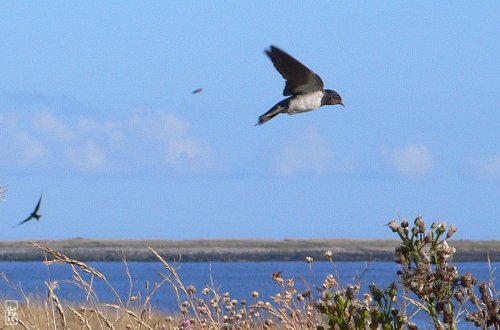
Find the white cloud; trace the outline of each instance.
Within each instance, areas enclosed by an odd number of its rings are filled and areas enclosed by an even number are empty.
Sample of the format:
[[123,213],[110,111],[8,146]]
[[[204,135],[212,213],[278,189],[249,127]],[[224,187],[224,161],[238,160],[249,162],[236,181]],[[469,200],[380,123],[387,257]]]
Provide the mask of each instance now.
[[66,152],[66,156],[74,168],[86,172],[93,172],[98,171],[104,169],[108,165],[108,161],[107,157],[103,151],[100,147],[93,143],[89,143],[79,146],[69,146]]
[[19,149],[20,153],[20,157],[19,159],[22,164],[32,163],[31,162],[43,160],[49,153],[47,147],[41,141],[34,138],[24,133],[19,133],[17,137],[17,142]]
[[477,160],[473,162],[473,171],[478,177],[487,178],[496,178],[496,179],[500,178],[500,155],[496,155],[489,158],[481,160]]
[[0,163],[18,166],[27,166],[31,164],[39,165],[40,162],[44,162],[50,153],[48,148],[44,142],[30,134],[29,130],[22,125],[23,121],[19,115],[5,113],[0,115]]
[[347,171],[352,170],[353,165],[348,162],[342,164],[334,159],[329,143],[319,133],[315,127],[310,127],[300,134],[296,134],[293,139],[289,140],[280,147],[280,149],[275,151],[276,155],[274,162],[274,166],[278,174],[282,176],[290,176],[300,172],[305,172],[310,171],[322,175],[332,170],[337,171]]
[[62,140],[66,140],[71,139],[74,135],[72,131],[62,122],[56,119],[50,112],[46,110],[42,110],[35,113],[33,120],[33,124],[34,128],[51,135],[57,138]]
[[211,153],[209,145],[201,140],[194,137],[189,134],[189,127],[188,123],[172,114],[164,113],[159,113],[143,112],[134,114],[130,121],[130,128],[140,137],[147,140],[148,143],[157,146],[156,151],[167,165],[180,169],[188,168],[195,169],[204,167],[210,163],[210,155]]
[[407,176],[424,176],[432,172],[434,165],[434,161],[431,154],[425,144],[409,144],[401,148],[397,148],[391,151],[384,152],[389,155],[392,166],[402,175]]
[[132,127],[138,129],[143,134],[151,138],[175,138],[181,136],[185,136],[189,128],[187,123],[174,115],[169,113],[157,113],[145,111],[141,111],[132,115],[130,119],[130,123]]
[[46,110],[10,113],[6,112],[0,113],[0,165],[5,166],[42,166],[46,168],[93,172],[101,172],[109,170],[155,170],[175,169],[182,172],[203,169],[211,166],[211,148],[206,142],[194,136],[188,122],[172,114],[152,111],[137,111],[131,115],[113,119],[77,118],[68,115],[62,116],[50,109]]
[[103,136],[108,139],[114,142],[118,142],[124,140],[124,135],[122,131],[122,123],[115,121],[106,121],[100,122],[96,120],[89,118],[80,118],[77,123],[77,127],[81,134],[94,134],[98,136]]

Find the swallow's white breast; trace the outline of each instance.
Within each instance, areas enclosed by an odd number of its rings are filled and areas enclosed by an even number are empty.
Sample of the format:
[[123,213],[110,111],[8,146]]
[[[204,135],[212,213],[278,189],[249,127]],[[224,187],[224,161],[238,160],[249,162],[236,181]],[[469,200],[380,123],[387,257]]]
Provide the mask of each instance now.
[[318,91],[311,93],[307,94],[298,96],[291,100],[289,106],[288,113],[291,114],[310,111],[318,108],[321,106],[321,102],[323,95],[323,91]]

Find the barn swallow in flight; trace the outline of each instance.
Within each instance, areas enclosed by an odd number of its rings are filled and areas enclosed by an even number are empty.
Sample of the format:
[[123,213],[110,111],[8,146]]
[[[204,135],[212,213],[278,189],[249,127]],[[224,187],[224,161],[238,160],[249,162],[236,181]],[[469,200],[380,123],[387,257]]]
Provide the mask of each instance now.
[[274,46],[270,46],[265,52],[270,59],[277,70],[283,77],[287,81],[282,95],[289,97],[281,101],[274,106],[267,112],[259,117],[257,125],[262,125],[280,113],[287,113],[290,115],[314,110],[324,105],[334,105],[338,104],[343,105],[341,97],[336,91],[325,89],[322,79],[315,73],[291,56],[282,50]]
[[38,222],[42,216],[39,212],[40,210],[42,198],[42,194],[33,212],[31,213],[29,217],[22,221],[18,224],[15,226],[19,226],[33,219],[36,219]]
[[203,90],[203,88],[199,88],[195,90],[191,93],[193,94],[196,94],[202,92]]

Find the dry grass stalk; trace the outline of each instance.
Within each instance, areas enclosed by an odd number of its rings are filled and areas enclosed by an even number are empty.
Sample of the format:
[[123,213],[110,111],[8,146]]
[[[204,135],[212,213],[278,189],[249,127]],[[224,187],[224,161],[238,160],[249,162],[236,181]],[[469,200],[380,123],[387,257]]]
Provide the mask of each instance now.
[[[48,305],[47,301],[45,301],[45,315],[46,325],[46,329],[50,329],[50,317]],[[51,309],[53,313],[54,313],[53,309]]]
[[[45,282],[48,292],[47,299],[51,302],[55,304],[57,312],[58,312],[61,319],[62,328],[67,330],[67,323],[65,314],[64,309],[59,299],[55,293],[54,294],[54,289],[58,286],[57,282],[53,282],[49,283]],[[54,322],[55,324],[55,319]]]
[[[20,310],[21,315],[22,314],[23,318],[29,320],[33,320],[30,324],[36,324],[36,315],[32,311],[30,307],[31,301],[31,295],[27,295],[24,291],[20,282],[17,285],[10,282],[4,273],[0,273],[0,276],[3,282],[10,288],[21,295],[25,303],[26,307]],[[29,326],[24,323],[20,317],[17,322],[26,329],[29,329]],[[5,310],[2,310],[4,314],[5,316]],[[35,328],[37,327],[33,325]]]
[[104,304],[104,306],[113,308],[123,311],[129,315],[138,323],[150,330],[154,330],[153,328],[143,321],[141,317],[136,314],[132,311],[118,305],[112,304]]
[[203,324],[199,314],[196,309],[195,305],[192,299],[192,295],[188,291],[180,277],[176,269],[169,264],[160,254],[150,247],[148,248],[158,259],[169,272],[173,276],[174,280],[173,280],[168,276],[161,274],[166,281],[171,285],[174,290],[181,310],[183,309],[182,299],[179,293],[179,288],[181,289],[189,301],[189,306],[192,310],[197,319],[198,324]]
[[74,308],[69,305],[67,305],[67,307],[79,320],[81,325],[85,326],[86,327],[90,330],[92,329],[87,319],[88,318],[86,318]]
[[98,277],[107,282],[107,278],[103,274],[92,267],[80,261],[68,258],[67,256],[49,247],[45,247],[37,244],[37,243],[30,241],[29,243],[48,254],[54,257],[54,260],[51,260],[44,262],[48,265],[56,263],[64,263],[77,266],[83,271],[87,273]]
[[[211,264],[210,267],[210,288],[208,288],[203,290],[207,293],[211,292],[213,296],[215,301],[219,302],[221,299],[220,295],[218,294],[214,279],[212,275],[211,268]],[[212,309],[208,306],[207,305],[203,299],[203,306],[207,312],[207,316],[210,324],[216,324],[220,326],[221,324],[221,318],[220,313],[215,313],[217,320],[216,322],[213,316]],[[246,315],[246,307],[244,311]]]
[[103,321],[106,326],[111,330],[114,330],[115,328],[114,326],[104,314],[98,310],[93,308],[84,308],[85,311],[89,310],[88,311],[96,315],[100,321]]
[[[18,324],[22,326],[25,330],[30,330],[33,328],[31,328],[25,323],[21,320],[18,320]],[[35,329],[38,329],[36,326]]]
[[72,283],[81,289],[86,293],[86,297],[85,299],[88,303],[88,301],[92,301],[93,303],[97,303],[98,297],[96,293],[93,288],[93,277],[90,278],[90,282],[86,281],[77,270],[75,266],[70,264],[71,270],[72,268],[73,278],[75,280],[69,283]]
[[[108,286],[114,294],[119,303],[123,304],[119,294],[118,293],[108,280],[105,275],[94,268],[79,260],[72,259],[61,253],[49,247],[45,247],[33,242],[28,242],[54,258],[53,260],[49,260],[46,258],[45,264],[49,265],[57,263],[60,264],[68,264],[72,269],[75,280],[74,284],[84,289],[87,294],[87,301],[92,298],[92,299],[95,304],[98,298],[93,289],[93,281],[95,276],[103,280]],[[78,272],[77,267],[84,272],[91,275],[90,282],[84,280],[80,273]]]
[[128,266],[128,264],[125,256],[122,250],[122,256],[121,254],[123,264],[124,264],[127,277],[129,281],[129,288],[127,300],[127,305],[129,305],[132,300],[133,283],[132,276],[132,275]]

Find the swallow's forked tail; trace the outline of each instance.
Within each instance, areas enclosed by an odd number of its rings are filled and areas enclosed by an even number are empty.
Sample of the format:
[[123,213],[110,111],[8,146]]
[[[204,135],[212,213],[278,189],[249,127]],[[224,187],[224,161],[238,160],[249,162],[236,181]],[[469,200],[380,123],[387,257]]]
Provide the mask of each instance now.
[[286,108],[283,106],[279,103],[280,104],[277,104],[267,112],[259,117],[258,124],[257,122],[256,126],[259,126],[265,123],[276,116],[280,113]]

